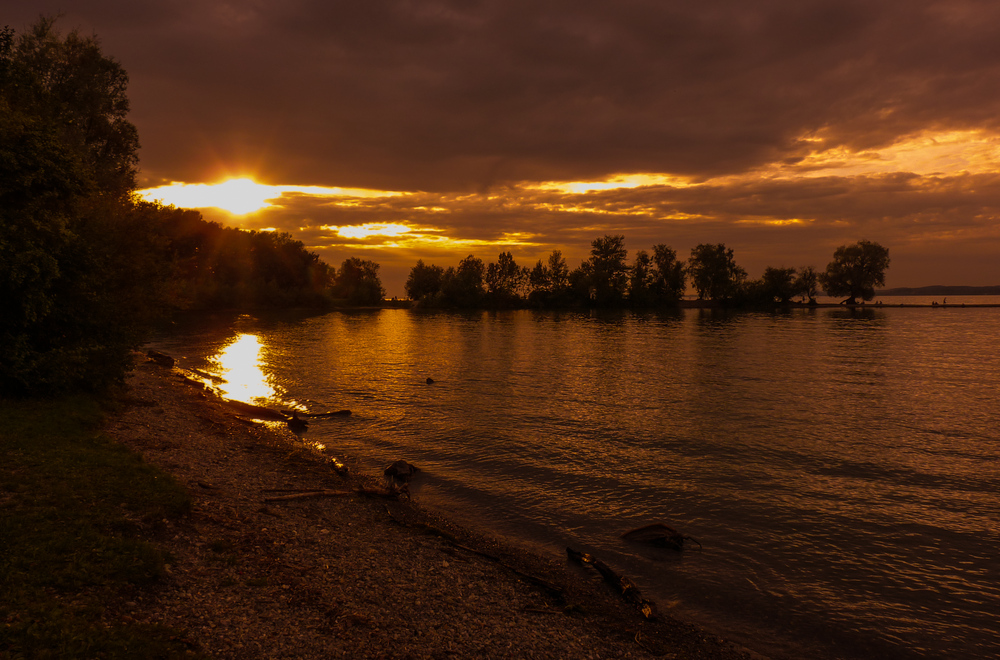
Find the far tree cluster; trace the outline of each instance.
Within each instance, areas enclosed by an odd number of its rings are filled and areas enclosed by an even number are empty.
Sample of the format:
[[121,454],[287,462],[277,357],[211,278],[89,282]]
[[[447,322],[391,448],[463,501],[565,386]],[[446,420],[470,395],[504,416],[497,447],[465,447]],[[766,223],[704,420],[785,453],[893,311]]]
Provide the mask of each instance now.
[[[198,213],[141,201],[136,195],[138,134],[128,119],[127,74],[115,60],[105,56],[95,38],[56,33],[53,19],[43,19],[22,34],[0,29],[0,394],[34,394],[101,388],[122,381],[153,320],[168,310],[380,304],[385,294],[376,262],[350,257],[336,270],[286,233],[244,231],[205,221]],[[889,264],[888,249],[867,241],[840,247],[823,273],[806,268],[767,268],[760,280],[750,280],[725,244],[698,244],[685,261],[664,243],[636,252],[630,263],[622,234],[593,239],[589,257],[572,270],[559,249],[530,266],[520,266],[509,251],[487,264],[473,254],[448,268],[417,261],[405,285],[409,298],[427,307],[652,307],[677,305],[689,281],[700,298],[724,305],[783,304],[798,296],[811,302],[820,288],[848,303],[871,299]]]
[[734,251],[723,244],[701,244],[692,249],[687,261],[679,260],[674,249],[664,244],[653,245],[652,251],[638,250],[630,264],[623,235],[606,235],[593,241],[590,257],[571,271],[560,250],[555,250],[544,260],[540,259],[531,267],[518,265],[510,252],[502,252],[495,263],[488,264],[471,254],[454,267],[445,268],[419,260],[412,269],[404,287],[409,298],[426,307],[554,307],[577,306],[650,308],[677,305],[685,294],[688,280],[700,299],[726,306],[770,306],[790,303],[794,298],[813,305],[821,287],[829,296],[846,296],[844,303],[873,299],[875,287],[884,285],[884,275],[889,263],[887,248],[867,241],[839,248],[824,273],[811,268],[766,267],[760,279],[749,279],[745,270],[736,263]]

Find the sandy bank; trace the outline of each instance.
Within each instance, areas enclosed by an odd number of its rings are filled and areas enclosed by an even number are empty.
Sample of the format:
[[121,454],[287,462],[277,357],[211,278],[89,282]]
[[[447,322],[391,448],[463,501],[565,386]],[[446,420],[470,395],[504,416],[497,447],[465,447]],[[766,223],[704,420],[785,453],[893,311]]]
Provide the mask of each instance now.
[[758,657],[717,637],[666,616],[651,622],[622,600],[596,573],[559,557],[540,557],[471,533],[432,516],[413,503],[355,495],[264,501],[279,495],[308,489],[346,492],[381,480],[363,475],[344,478],[285,429],[250,423],[163,367],[144,362],[131,377],[130,406],[109,420],[107,432],[174,476],[193,493],[194,511],[178,524],[157,523],[158,540],[173,556],[167,580],[111,607],[112,616],[165,624],[186,631],[191,647],[218,658],[704,658],[724,660]]

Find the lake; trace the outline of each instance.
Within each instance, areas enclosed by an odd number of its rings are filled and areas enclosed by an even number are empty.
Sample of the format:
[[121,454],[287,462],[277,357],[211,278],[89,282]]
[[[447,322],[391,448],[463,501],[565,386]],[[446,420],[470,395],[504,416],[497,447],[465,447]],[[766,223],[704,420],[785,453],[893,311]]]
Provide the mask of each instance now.
[[[999,308],[796,309],[778,313],[733,313],[696,309],[650,314],[626,312],[422,312],[399,309],[335,312],[319,316],[199,317],[178,324],[151,345],[217,377],[233,398],[317,412],[347,408],[351,417],[313,420],[303,439],[349,464],[375,472],[400,457],[423,468],[412,487],[415,500],[459,522],[560,557],[568,546],[592,553],[629,577],[662,608],[774,657],[855,658],[1000,657],[1000,407]],[[653,522],[664,522],[701,541],[678,553],[622,541],[620,533]]]

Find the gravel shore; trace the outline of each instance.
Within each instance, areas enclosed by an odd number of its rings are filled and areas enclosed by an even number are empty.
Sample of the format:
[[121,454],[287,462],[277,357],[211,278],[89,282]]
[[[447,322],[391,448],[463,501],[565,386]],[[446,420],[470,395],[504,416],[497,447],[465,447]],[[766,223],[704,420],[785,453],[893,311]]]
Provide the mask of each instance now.
[[[139,365],[131,378],[127,406],[109,419],[106,432],[179,480],[193,494],[194,510],[180,522],[156,521],[156,539],[172,556],[166,579],[111,605],[108,616],[167,625],[184,632],[190,648],[216,658],[700,658],[728,660],[762,657],[662,613],[657,620],[648,620],[593,570],[558,557],[539,556],[451,525],[406,500],[358,493],[385,485],[381,476],[339,475],[330,462],[280,425],[254,423],[183,378],[177,371],[147,362]],[[299,499],[273,499],[308,491],[323,491]]]

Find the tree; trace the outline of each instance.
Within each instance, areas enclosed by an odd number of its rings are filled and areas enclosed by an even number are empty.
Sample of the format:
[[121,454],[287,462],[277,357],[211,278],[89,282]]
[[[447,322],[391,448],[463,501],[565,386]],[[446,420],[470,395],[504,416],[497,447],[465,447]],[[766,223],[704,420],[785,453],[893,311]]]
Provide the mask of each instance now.
[[866,301],[874,298],[876,286],[885,286],[885,274],[890,262],[888,249],[877,243],[863,240],[851,245],[844,245],[836,249],[833,259],[828,265],[825,272],[819,275],[819,281],[826,294],[832,297],[846,296],[845,303],[856,304],[858,296]]
[[765,295],[769,302],[773,302],[788,303],[797,292],[796,281],[796,270],[793,268],[781,268],[767,267],[763,273],[762,282]]
[[552,292],[557,295],[564,294],[569,287],[569,268],[560,250],[555,250],[548,256],[547,267]]
[[355,257],[345,260],[336,275],[334,283],[334,292],[338,297],[345,298],[352,304],[359,305],[373,305],[381,302],[385,294],[378,273],[379,265],[373,261]]
[[593,291],[593,300],[599,305],[613,305],[621,302],[625,297],[628,285],[629,269],[626,262],[627,256],[627,251],[624,246],[624,235],[606,235],[602,238],[595,239],[592,243],[591,256],[589,260],[589,270],[590,286]]
[[163,238],[147,207],[130,199],[134,189],[138,143],[136,130],[127,120],[126,73],[115,61],[103,55],[96,40],[73,33],[63,38],[53,30],[54,20],[44,18],[17,39],[11,29],[0,30],[0,301],[0,392],[42,394],[81,388],[99,389],[122,380],[130,364],[132,350],[142,343],[147,323],[157,304],[154,293],[160,290]]
[[807,300],[809,304],[816,304],[816,296],[818,292],[818,275],[813,267],[808,266],[800,268],[794,286],[797,295],[801,295]]
[[510,252],[502,252],[499,256],[497,262],[489,264],[485,273],[485,281],[488,293],[494,304],[505,305],[513,304],[519,299],[528,279],[528,272],[517,265]]
[[445,301],[449,304],[460,307],[476,307],[481,304],[484,292],[483,283],[485,268],[483,261],[473,255],[469,255],[459,263],[458,268],[450,268],[445,272],[442,290]]
[[746,271],[735,264],[733,250],[721,244],[700,244],[693,248],[688,263],[688,273],[691,277],[699,299],[708,299],[725,302],[733,300],[737,296],[746,277]]
[[629,301],[633,306],[642,307],[651,304],[653,296],[652,290],[654,275],[653,261],[645,250],[639,250],[636,254],[634,262],[630,270],[629,285]]
[[417,264],[412,268],[404,287],[410,300],[418,301],[431,298],[441,290],[444,274],[444,268],[434,265],[426,266],[422,260],[418,260]]
[[678,302],[683,296],[685,291],[685,271],[684,264],[677,260],[675,250],[663,244],[653,245],[653,252],[652,259],[654,268],[651,289],[655,300],[662,304],[670,304]]
[[92,37],[82,37],[75,30],[63,38],[54,30],[55,18],[43,17],[15,42],[7,37],[2,45],[0,72],[4,100],[12,110],[29,114],[54,131],[62,145],[73,153],[89,176],[91,186],[106,194],[125,195],[134,191],[138,160],[138,132],[128,120],[129,102],[126,92],[128,81],[127,73],[115,60],[102,54],[99,41]]

